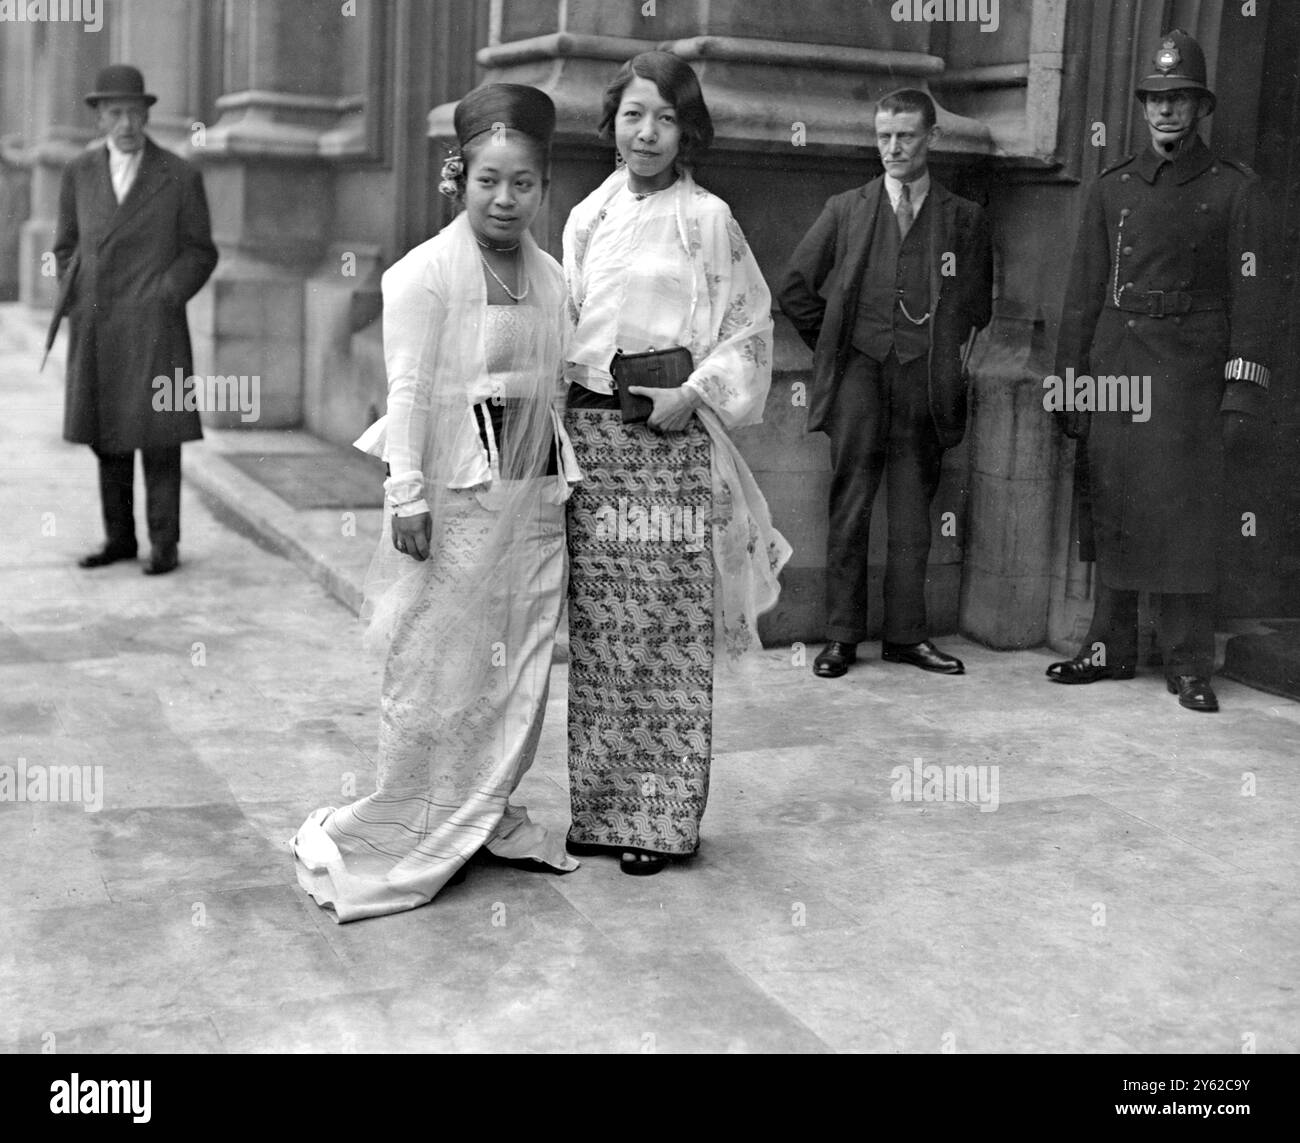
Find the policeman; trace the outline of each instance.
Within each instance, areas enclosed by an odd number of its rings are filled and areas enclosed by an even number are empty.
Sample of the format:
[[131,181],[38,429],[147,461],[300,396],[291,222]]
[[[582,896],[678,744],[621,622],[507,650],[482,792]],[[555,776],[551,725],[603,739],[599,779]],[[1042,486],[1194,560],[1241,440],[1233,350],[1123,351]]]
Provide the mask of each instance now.
[[1151,592],[1169,691],[1190,711],[1215,711],[1213,600],[1226,449],[1234,458],[1259,424],[1267,399],[1270,321],[1265,226],[1257,177],[1245,165],[1213,154],[1198,135],[1198,123],[1215,109],[1201,47],[1185,31],[1163,35],[1149,73],[1135,88],[1149,128],[1150,144],[1102,171],[1087,197],[1061,320],[1055,375],[1075,375],[1075,406],[1061,422],[1068,435],[1084,440],[1097,574],[1095,610],[1090,630],[1075,658],[1049,665],[1047,677],[1065,685],[1135,677],[1139,592]]

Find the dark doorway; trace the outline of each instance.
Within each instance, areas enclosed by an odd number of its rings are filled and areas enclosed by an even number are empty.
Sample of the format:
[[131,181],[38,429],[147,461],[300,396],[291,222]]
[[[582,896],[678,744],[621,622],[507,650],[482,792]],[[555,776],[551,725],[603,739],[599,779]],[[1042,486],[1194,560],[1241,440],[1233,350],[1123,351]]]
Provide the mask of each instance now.
[[[1280,260],[1282,271],[1277,311],[1277,336],[1273,355],[1267,447],[1258,464],[1229,476],[1229,523],[1224,552],[1218,608],[1223,617],[1300,618],[1300,277],[1296,268],[1300,261],[1300,75],[1300,4],[1276,3],[1269,5],[1264,42],[1255,153],[1253,157],[1234,150],[1231,139],[1215,139],[1224,153],[1249,159],[1263,180],[1272,209],[1270,233],[1281,248],[1263,252],[1268,258]],[[1254,512],[1257,535],[1243,536],[1242,513]],[[1220,78],[1229,72],[1220,61]]]

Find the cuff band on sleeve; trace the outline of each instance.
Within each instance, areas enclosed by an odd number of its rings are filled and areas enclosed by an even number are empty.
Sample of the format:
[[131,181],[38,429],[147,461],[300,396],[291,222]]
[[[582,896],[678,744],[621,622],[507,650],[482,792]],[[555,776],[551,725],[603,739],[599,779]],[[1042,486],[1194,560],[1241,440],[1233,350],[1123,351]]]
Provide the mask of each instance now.
[[1270,372],[1268,367],[1237,357],[1226,363],[1224,376],[1226,380],[1232,381],[1245,380],[1258,385],[1266,390],[1269,388]]

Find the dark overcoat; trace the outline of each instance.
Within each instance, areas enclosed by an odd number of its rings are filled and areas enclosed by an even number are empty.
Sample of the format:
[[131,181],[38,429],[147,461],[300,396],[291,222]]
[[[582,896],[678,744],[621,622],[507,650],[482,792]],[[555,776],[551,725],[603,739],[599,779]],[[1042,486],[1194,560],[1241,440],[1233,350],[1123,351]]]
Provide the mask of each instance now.
[[67,313],[70,325],[63,438],[111,452],[174,445],[203,436],[197,410],[156,409],[154,378],[164,376],[171,382],[178,367],[187,378],[194,368],[184,305],[204,284],[219,259],[210,234],[209,212],[200,173],[193,165],[147,139],[136,177],[121,205],[116,201],[111,184],[107,145],[93,147],[70,162],[62,175],[55,249],[61,283],[54,320]]
[[[814,353],[813,379],[808,404],[808,431],[824,430],[848,362],[864,271],[870,256],[876,213],[885,184],[881,175],[864,186],[832,197],[792,254],[779,294],[781,308]],[[930,254],[931,342],[929,357],[929,404],[939,442],[949,448],[960,442],[966,428],[967,385],[962,366],[962,349],[971,331],[983,328],[991,318],[992,272],[991,231],[980,206],[951,193],[932,178],[923,210],[935,210]]]
[[1135,420],[1131,407],[1068,413],[1061,418],[1068,435],[1085,438],[1093,546],[1105,584],[1115,589],[1179,593],[1212,592],[1217,578],[1215,560],[1223,491],[1223,411],[1260,412],[1267,390],[1249,380],[1225,382],[1225,365],[1234,358],[1268,366],[1271,298],[1269,254],[1257,177],[1245,167],[1214,155],[1197,136],[1171,164],[1149,147],[1111,166],[1099,176],[1088,195],[1071,268],[1058,342],[1056,375],[1149,378],[1147,420]]

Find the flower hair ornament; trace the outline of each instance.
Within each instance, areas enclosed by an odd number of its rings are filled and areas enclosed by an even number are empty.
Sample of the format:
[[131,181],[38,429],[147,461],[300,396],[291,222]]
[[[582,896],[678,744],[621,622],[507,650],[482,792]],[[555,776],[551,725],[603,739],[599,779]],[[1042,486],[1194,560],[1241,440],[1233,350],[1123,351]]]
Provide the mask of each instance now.
[[460,192],[457,179],[464,174],[465,168],[462,156],[458,153],[452,153],[444,160],[441,168],[438,189],[443,195],[453,199],[457,198]]

